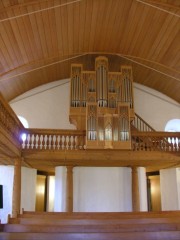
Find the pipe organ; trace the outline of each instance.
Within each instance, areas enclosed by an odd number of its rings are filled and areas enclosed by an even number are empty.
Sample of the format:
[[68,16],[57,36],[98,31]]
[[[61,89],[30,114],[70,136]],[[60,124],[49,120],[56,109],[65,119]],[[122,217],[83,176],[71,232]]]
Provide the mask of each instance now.
[[108,59],[101,56],[96,58],[95,63],[95,71],[83,71],[83,64],[71,64],[71,83],[70,116],[70,122],[76,125],[77,129],[86,130],[86,148],[93,148],[102,149],[106,148],[119,149],[131,149],[130,126],[130,122],[134,117],[133,88],[132,70],[131,66],[121,66],[120,72],[109,72]]

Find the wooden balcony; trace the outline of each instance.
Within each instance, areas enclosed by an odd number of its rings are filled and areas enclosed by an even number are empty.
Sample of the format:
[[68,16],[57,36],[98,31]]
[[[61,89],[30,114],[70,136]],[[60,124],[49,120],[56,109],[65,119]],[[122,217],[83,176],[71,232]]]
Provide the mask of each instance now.
[[121,166],[142,166],[147,167],[149,171],[167,167],[173,167],[180,166],[180,133],[156,132],[132,132],[131,136],[132,148],[131,150],[96,149],[86,149],[85,135],[85,131],[67,130],[62,130],[28,129],[26,132],[26,139],[22,144],[22,155],[26,163],[33,167],[44,171],[48,169],[52,172],[55,166],[65,166],[69,165],[80,166],[106,166],[110,167]]
[[[169,167],[180,167],[180,132],[176,133],[162,132],[156,132],[148,127],[148,130],[144,125],[143,120],[138,117],[137,121],[139,128],[135,124],[131,130],[131,149],[127,150],[123,149],[86,149],[86,132],[77,130],[37,129],[25,129],[11,108],[0,94],[0,164],[7,165],[13,165],[16,158],[22,158],[22,165],[32,167],[44,171],[53,172],[56,166],[65,166],[69,165],[78,166],[106,166],[110,167],[121,166],[145,166],[149,171]],[[25,134],[25,139],[22,143],[22,135]]]

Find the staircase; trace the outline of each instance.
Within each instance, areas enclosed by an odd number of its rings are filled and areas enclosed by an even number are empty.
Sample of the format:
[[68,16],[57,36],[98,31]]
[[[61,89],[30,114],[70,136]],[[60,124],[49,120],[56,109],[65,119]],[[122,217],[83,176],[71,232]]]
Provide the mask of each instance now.
[[8,224],[0,225],[1,230],[0,235],[0,240],[53,240],[103,240],[131,240],[129,239],[138,240],[142,239],[145,240],[180,240],[180,211],[168,211],[166,212],[145,212],[101,213],[55,213],[25,212],[16,218],[10,218]]

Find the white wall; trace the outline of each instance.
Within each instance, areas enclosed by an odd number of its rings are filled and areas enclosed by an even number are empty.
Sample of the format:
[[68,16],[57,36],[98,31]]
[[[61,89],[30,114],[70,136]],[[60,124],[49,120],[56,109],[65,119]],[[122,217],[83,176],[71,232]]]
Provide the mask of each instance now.
[[104,211],[109,211],[113,212],[120,211],[132,211],[132,203],[131,198],[132,200],[131,189],[131,168],[117,168],[113,167],[111,168],[103,167],[105,168],[93,167],[75,167],[73,177],[74,175],[74,211],[95,211],[93,212],[99,211],[103,212]]
[[21,210],[23,207],[25,211],[35,211],[36,191],[36,185],[37,171],[36,169],[32,169],[24,167],[22,167],[21,170]]
[[[3,224],[7,222],[7,216],[12,213],[12,204],[13,186],[14,170],[14,166],[0,166],[0,184],[3,185],[3,209],[0,209],[0,218]],[[36,178],[36,174],[37,170],[31,169],[22,166],[21,171],[21,190],[22,188],[21,197],[21,209],[32,211],[35,210],[35,192]]]
[[[73,167],[73,212],[121,212],[132,211],[132,183],[131,168],[122,167]],[[66,185],[66,167],[56,167],[55,186],[55,211],[65,211]],[[139,191],[140,189],[140,207],[141,211],[147,211],[147,194],[146,183],[145,168],[139,168],[138,171],[139,181],[141,181]]]
[[70,84],[69,80],[63,80],[41,86],[30,91],[24,94],[13,100],[10,104],[16,114],[21,116],[25,118],[28,122],[30,128],[48,128],[53,129],[51,128],[64,129],[74,129],[75,127],[69,123],[69,100]]
[[139,84],[135,83],[134,86],[134,100],[135,112],[139,115],[155,129],[155,130],[160,131],[164,131],[167,122],[172,119],[180,119],[180,104],[179,104],[168,97],[164,95],[159,92],[147,87],[143,86]]
[[12,213],[12,203],[13,185],[14,167],[15,166],[0,166],[0,184],[3,185],[3,209],[0,209],[0,218],[2,223],[6,223],[7,221],[7,216]]
[[160,170],[160,180],[161,196],[162,210],[180,210],[180,168],[174,168],[170,169],[166,169]]
[[[22,95],[10,102],[11,107],[12,107],[16,114],[25,117],[28,121],[30,128],[45,128],[74,129],[75,127],[69,123],[69,108],[70,104],[69,100],[70,88],[70,83],[68,79],[58,81],[38,87]],[[136,83],[134,83],[134,92],[135,112],[139,115],[146,121],[155,129],[160,131],[164,131],[165,126],[168,121],[175,118],[180,120],[180,104],[179,104],[161,93],[149,88]]]

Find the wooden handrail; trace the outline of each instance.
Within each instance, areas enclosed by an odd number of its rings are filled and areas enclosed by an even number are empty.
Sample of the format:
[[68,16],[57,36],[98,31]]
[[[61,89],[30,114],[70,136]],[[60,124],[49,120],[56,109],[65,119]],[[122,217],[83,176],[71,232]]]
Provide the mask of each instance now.
[[132,150],[137,151],[160,151],[175,152],[179,152],[180,154],[180,132],[133,132],[131,133],[132,141]]
[[153,131],[151,132],[157,131],[153,128],[145,121],[137,114],[135,112],[135,117],[133,121],[132,120],[131,125],[135,127],[138,131],[142,131],[144,132],[149,131],[147,132],[151,131],[149,132]]

